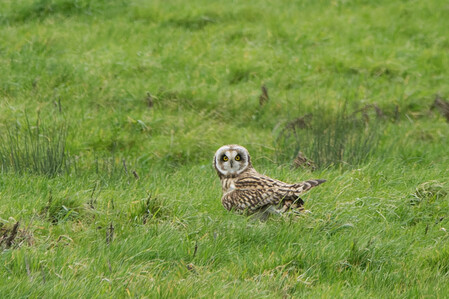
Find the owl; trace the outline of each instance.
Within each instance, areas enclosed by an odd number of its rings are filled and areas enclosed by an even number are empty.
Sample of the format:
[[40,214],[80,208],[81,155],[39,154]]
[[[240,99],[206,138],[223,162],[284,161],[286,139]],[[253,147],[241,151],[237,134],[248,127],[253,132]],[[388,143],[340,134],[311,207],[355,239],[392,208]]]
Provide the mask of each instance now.
[[297,210],[302,210],[303,201],[299,196],[304,192],[326,181],[324,180],[308,180],[300,183],[290,184],[265,176],[259,173],[253,168],[248,150],[242,146],[238,145],[224,145],[216,151],[213,161],[213,165],[217,172],[222,184],[223,195],[221,200],[223,205],[227,210],[246,211],[250,214],[260,211],[265,211],[268,209],[274,210],[279,213],[292,209]]

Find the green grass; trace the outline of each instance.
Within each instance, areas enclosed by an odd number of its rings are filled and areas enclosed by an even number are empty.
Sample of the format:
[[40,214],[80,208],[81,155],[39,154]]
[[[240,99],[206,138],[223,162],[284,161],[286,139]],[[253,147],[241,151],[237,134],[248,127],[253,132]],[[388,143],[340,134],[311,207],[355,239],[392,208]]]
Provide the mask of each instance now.
[[25,124],[18,122],[11,128],[6,126],[6,137],[0,139],[1,143],[0,150],[0,164],[3,172],[15,171],[16,173],[29,172],[53,176],[65,170],[69,167],[67,162],[65,148],[67,129],[65,126],[59,126],[53,124],[53,128],[49,129],[41,127],[39,118],[36,124],[30,124],[27,118]]
[[[449,292],[449,190],[449,125],[437,110],[429,110],[437,94],[446,101],[449,96],[449,38],[447,34],[449,5],[442,1],[150,1],[19,0],[0,3],[0,298],[115,297],[202,297],[206,298],[363,297],[397,298],[446,297]],[[271,218],[264,222],[228,212],[220,205],[221,185],[210,162],[216,149],[227,143],[240,143],[249,149],[257,171],[291,183],[315,177],[328,180],[304,196],[308,213]],[[291,167],[299,149],[318,165],[315,171]],[[262,106],[258,103],[262,85],[266,85],[270,99]],[[312,115],[306,128],[290,126],[305,115]],[[20,222],[10,247],[7,242],[16,223]],[[381,117],[370,107],[375,104],[383,112]]]

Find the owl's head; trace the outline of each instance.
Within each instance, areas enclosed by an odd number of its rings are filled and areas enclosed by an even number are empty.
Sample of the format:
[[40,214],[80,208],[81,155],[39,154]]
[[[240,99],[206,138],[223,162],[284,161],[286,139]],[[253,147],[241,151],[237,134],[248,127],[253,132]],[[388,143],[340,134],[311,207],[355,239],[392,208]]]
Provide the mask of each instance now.
[[213,162],[214,166],[218,173],[222,177],[232,177],[240,174],[246,170],[252,168],[250,157],[248,150],[242,146],[238,145],[224,145],[217,150],[215,154]]

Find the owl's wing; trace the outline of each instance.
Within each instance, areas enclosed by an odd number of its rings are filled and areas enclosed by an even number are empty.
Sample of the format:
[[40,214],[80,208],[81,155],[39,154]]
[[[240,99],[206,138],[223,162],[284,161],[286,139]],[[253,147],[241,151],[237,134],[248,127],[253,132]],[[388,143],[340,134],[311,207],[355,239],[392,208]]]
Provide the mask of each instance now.
[[238,210],[249,210],[253,211],[258,209],[264,206],[270,202],[275,202],[275,200],[270,192],[264,192],[263,190],[254,188],[250,188],[246,189],[235,189],[231,191],[224,194],[222,198],[222,204],[228,211],[233,209]]
[[288,199],[291,202],[298,200],[300,194],[324,182],[326,180],[312,180],[306,181],[296,184],[289,184],[263,176],[249,176],[238,179],[234,184],[234,189],[223,196],[222,201],[223,205],[229,210],[233,208],[239,210],[249,210],[254,211],[269,205],[276,205]]

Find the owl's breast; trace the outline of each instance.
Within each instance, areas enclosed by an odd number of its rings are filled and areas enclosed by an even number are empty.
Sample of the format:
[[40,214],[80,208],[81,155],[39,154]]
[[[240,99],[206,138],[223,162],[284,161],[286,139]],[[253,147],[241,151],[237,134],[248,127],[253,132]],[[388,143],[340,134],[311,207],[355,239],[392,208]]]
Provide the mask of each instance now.
[[222,190],[224,195],[225,194],[229,192],[234,190],[235,188],[235,183],[236,179],[234,178],[223,178],[221,181],[222,185]]

